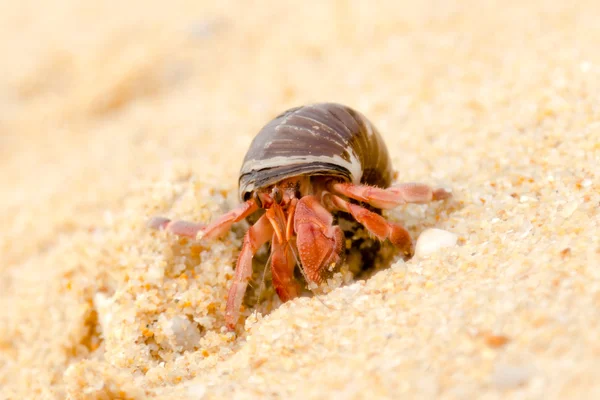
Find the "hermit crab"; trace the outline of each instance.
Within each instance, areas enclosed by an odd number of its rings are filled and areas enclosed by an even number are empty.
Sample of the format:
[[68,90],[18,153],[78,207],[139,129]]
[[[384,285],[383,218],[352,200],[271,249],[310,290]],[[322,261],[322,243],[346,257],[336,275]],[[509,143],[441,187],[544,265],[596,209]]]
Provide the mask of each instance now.
[[386,145],[374,125],[359,112],[341,104],[331,103],[319,103],[292,108],[279,115],[262,128],[252,142],[242,164],[239,176],[239,195],[241,204],[206,226],[184,221],[174,221],[161,217],[154,217],[150,222],[150,227],[167,230],[177,235],[200,240],[215,239],[225,234],[234,223],[247,219],[253,223],[245,234],[228,297],[225,317],[228,328],[233,330],[238,320],[239,312],[247,286],[252,274],[252,259],[261,246],[271,241],[270,262],[273,285],[280,299],[285,302],[298,296],[302,289],[294,274],[297,264],[308,283],[318,284],[342,262],[345,248],[342,229],[334,223],[333,213],[347,213],[379,241],[388,240],[408,256],[413,253],[413,243],[407,230],[399,224],[387,221],[381,214],[381,209],[390,209],[406,203],[425,203],[450,197],[450,192],[442,188],[435,189],[422,183],[407,183],[391,186],[394,173]]

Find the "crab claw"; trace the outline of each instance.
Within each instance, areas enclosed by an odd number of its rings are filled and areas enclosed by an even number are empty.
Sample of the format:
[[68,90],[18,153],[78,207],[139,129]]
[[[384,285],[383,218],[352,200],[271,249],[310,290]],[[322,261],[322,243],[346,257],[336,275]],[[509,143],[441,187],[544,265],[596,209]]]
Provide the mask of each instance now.
[[340,227],[332,225],[333,217],[319,202],[314,196],[305,196],[299,200],[295,210],[294,227],[297,237],[296,242],[301,262],[306,276],[311,282],[318,283],[342,261],[343,239],[343,234]]

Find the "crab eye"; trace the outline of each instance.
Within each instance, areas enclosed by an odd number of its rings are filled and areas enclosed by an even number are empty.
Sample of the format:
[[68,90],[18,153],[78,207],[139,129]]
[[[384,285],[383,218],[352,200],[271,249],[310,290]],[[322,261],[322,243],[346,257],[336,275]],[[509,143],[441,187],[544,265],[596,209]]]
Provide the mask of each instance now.
[[252,195],[252,197],[256,204],[259,208],[262,208],[263,206],[262,202],[258,194],[258,192],[253,192]]
[[283,198],[283,195],[281,191],[278,187],[274,187],[271,195],[276,204],[280,204]]

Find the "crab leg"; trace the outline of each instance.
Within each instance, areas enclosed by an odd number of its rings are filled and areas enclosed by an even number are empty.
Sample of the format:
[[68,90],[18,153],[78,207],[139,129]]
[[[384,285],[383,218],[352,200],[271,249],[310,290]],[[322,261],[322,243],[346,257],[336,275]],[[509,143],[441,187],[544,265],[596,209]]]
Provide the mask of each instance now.
[[304,196],[297,202],[294,219],[294,227],[297,237],[296,242],[299,254],[306,277],[312,282],[320,283],[328,271],[338,265],[341,260],[343,245],[343,234],[339,226],[333,226],[333,217],[320,203],[314,196]]
[[401,225],[389,222],[381,216],[358,205],[349,202],[335,195],[328,193],[324,195],[324,200],[330,209],[337,210],[349,213],[370,232],[380,240],[389,239],[393,244],[407,255],[413,254],[413,244],[409,232]]
[[154,217],[149,221],[148,226],[155,229],[165,229],[177,235],[194,239],[201,235],[199,239],[203,238],[210,239],[218,238],[224,235],[231,227],[235,222],[239,222],[259,209],[254,200],[248,200],[237,207],[226,213],[208,225],[201,224],[187,221],[177,220],[173,221],[163,217]]
[[451,197],[451,192],[441,188],[434,189],[426,184],[416,183],[406,183],[396,186],[384,189],[366,185],[356,185],[349,183],[334,183],[332,186],[333,191],[337,193],[359,201],[367,203],[374,207],[384,209],[390,209],[406,203],[427,203],[432,201],[445,199]]
[[167,230],[179,236],[183,237],[192,238],[196,238],[197,234],[205,225],[198,223],[190,222],[192,221],[176,220],[174,221],[164,217],[152,217],[147,225],[152,229]]
[[294,232],[294,220],[295,212],[298,200],[295,198],[290,201],[290,205],[288,209],[288,213],[286,225],[286,241],[289,241],[288,242],[292,239]]
[[239,312],[249,280],[252,274],[252,260],[254,255],[262,245],[268,241],[273,234],[273,230],[269,220],[266,215],[262,215],[254,225],[249,228],[244,237],[243,242],[242,249],[238,259],[232,284],[229,290],[226,308],[225,319],[227,326],[230,330],[234,329],[239,316]]
[[279,298],[284,302],[292,299],[298,296],[301,290],[300,286],[294,277],[294,271],[296,264],[294,256],[288,242],[280,243],[274,232],[271,247],[271,261],[272,281]]
[[[291,250],[289,240],[290,218],[286,218],[285,214],[282,209],[278,204],[274,204],[267,210],[266,215],[273,229],[273,235],[271,243],[271,267],[273,284],[280,299],[285,302],[298,296],[300,288],[293,276],[295,265],[295,259]],[[294,212],[296,202],[292,202],[292,206],[289,211]]]

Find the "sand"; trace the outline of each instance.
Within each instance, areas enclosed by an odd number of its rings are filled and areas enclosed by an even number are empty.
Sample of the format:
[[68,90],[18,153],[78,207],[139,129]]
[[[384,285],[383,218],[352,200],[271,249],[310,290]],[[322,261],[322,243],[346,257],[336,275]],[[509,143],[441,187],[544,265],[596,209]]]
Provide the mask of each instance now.
[[[209,399],[232,398],[344,399],[377,398],[515,399],[600,398],[600,51],[600,4],[596,1],[486,1],[452,2],[364,1],[154,2],[62,1],[0,2],[0,220],[0,397],[4,399]],[[273,116],[289,107],[317,101],[337,101],[356,108],[369,117],[385,137],[400,181],[417,181],[453,189],[452,201],[399,207],[384,214],[391,220],[403,222],[428,250],[405,262],[396,256],[367,280],[337,279],[326,294],[279,304],[268,283],[260,306],[247,305],[236,334],[223,330],[226,294],[246,224],[238,224],[224,239],[199,245],[146,229],[146,220],[156,214],[206,223],[237,204],[237,172],[252,137]],[[432,248],[432,228],[443,230],[445,248]]]

